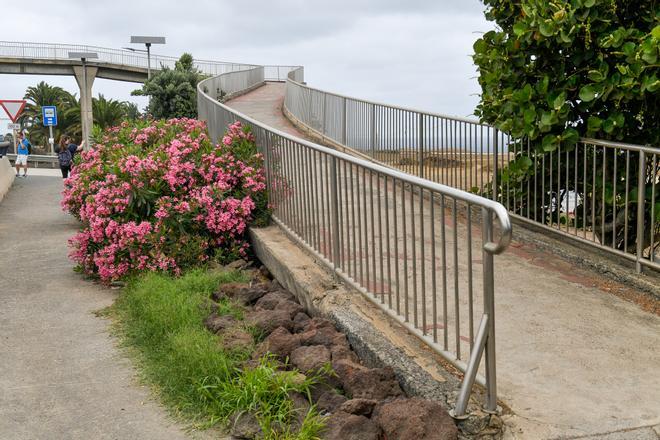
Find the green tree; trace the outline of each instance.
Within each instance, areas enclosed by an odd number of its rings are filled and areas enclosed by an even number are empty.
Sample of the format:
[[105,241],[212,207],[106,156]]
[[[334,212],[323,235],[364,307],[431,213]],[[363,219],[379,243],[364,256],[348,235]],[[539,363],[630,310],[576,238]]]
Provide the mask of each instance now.
[[41,80],[36,86],[28,87],[24,96],[27,101],[26,107],[18,121],[24,124],[29,121],[33,122],[30,131],[30,140],[35,145],[48,146],[49,128],[43,126],[42,115],[42,106],[56,105],[58,109],[58,125],[53,128],[54,135],[56,140],[69,129],[72,122],[70,118],[66,116],[67,111],[71,106],[76,104],[77,101],[74,95],[57,86],[52,86]]
[[[660,145],[660,63],[660,8],[656,0],[485,0],[487,18],[497,24],[497,30],[488,32],[475,42],[473,59],[479,70],[479,80],[482,90],[481,99],[476,111],[482,120],[519,139],[528,139],[533,147],[530,154],[520,152],[499,179],[500,191],[517,186],[508,183],[528,182],[531,174],[550,176],[549,170],[538,168],[551,166],[546,156],[574,151],[576,141],[582,136],[644,144]],[[602,243],[619,249],[632,248],[636,240],[636,193],[632,190],[627,198],[633,202],[625,206],[622,198],[613,193],[612,183],[626,178],[626,157],[612,158],[625,152],[619,151],[608,156],[600,152],[590,157],[588,167],[599,171],[595,182],[576,182],[577,186],[588,188],[582,195],[588,216],[576,219],[580,226],[590,226]],[[527,210],[540,213],[540,218],[547,217],[548,206],[530,205],[526,184],[508,195],[524,200],[518,208],[521,213]],[[637,153],[630,155],[629,175],[635,177],[639,161]],[[657,233],[647,224],[642,238],[647,245]],[[592,211],[591,202],[599,194],[606,194],[605,201]],[[647,165],[646,173],[649,183],[658,169]],[[539,191],[541,186],[550,183],[538,178],[536,187],[528,191]],[[648,194],[647,210],[655,203]],[[655,211],[660,221],[660,205]],[[619,235],[609,234],[618,227]],[[572,167],[567,173],[577,174]]]
[[142,88],[131,92],[135,96],[150,96],[149,105],[147,110],[150,115],[157,119],[186,117],[197,118],[197,101],[196,86],[203,76],[193,67],[193,57],[185,52],[175,64],[175,69],[164,67],[150,79],[146,81]]

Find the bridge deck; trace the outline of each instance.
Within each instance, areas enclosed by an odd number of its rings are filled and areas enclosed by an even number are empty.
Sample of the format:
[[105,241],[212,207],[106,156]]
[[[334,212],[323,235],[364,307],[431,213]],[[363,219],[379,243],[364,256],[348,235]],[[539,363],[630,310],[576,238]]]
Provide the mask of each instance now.
[[[577,268],[556,256],[520,242],[514,242],[505,254],[496,258],[496,300],[498,385],[500,397],[514,412],[514,416],[507,416],[511,438],[548,438],[596,435],[623,430],[634,430],[622,438],[657,438],[653,428],[660,431],[660,377],[657,372],[660,360],[660,319],[656,313],[645,311],[639,306],[612,294],[636,296],[630,288],[605,279],[597,273]],[[245,114],[288,133],[303,137],[282,114],[284,84],[269,83],[227,104]]]

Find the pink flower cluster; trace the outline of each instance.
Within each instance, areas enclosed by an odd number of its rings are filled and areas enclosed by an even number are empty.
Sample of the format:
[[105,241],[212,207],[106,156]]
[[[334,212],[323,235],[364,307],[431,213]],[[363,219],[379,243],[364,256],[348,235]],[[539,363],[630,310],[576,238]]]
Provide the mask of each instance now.
[[223,262],[244,255],[248,247],[245,235],[248,225],[254,222],[266,222],[269,215],[262,155],[258,153],[253,134],[238,122],[230,125],[220,144],[214,145],[207,136],[204,123],[193,119],[174,119],[165,121],[143,121],[123,124],[107,131],[102,141],[92,150],[82,153],[80,163],[75,165],[63,191],[62,208],[82,221],[81,231],[71,238],[71,256],[86,273],[96,275],[106,282],[121,278],[136,271],[146,270],[179,272],[183,268],[214,259]]

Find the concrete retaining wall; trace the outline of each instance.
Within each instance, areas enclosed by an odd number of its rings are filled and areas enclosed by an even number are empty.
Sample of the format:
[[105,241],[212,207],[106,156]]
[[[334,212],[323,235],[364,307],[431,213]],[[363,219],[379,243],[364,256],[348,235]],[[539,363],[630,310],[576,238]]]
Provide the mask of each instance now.
[[3,156],[5,157],[0,158],[0,202],[4,196],[9,190],[15,178],[15,172],[11,165],[7,156]]

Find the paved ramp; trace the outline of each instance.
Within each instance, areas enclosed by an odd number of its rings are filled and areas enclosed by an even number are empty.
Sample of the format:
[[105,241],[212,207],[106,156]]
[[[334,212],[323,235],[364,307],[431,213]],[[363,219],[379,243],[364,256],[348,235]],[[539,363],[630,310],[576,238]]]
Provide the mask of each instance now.
[[[505,413],[508,438],[541,439],[566,438],[656,439],[660,430],[660,317],[611,293],[616,292],[623,296],[634,296],[635,292],[625,286],[603,279],[601,275],[578,268],[530,245],[514,242],[505,254],[496,258],[496,306],[498,387],[501,400],[512,409],[512,415]],[[303,137],[282,114],[284,84],[269,83],[263,87],[230,101],[228,105],[245,114],[288,133]]]
[[111,304],[115,297],[115,292],[84,280],[72,270],[74,265],[67,258],[67,240],[76,230],[76,221],[61,211],[59,206],[62,178],[32,175],[26,179],[17,179],[13,187],[0,204],[0,440],[93,439],[134,440],[151,439],[185,439],[189,437],[166,416],[164,410],[151,400],[149,390],[138,385],[129,361],[116,349],[115,343],[108,333],[108,322],[93,313]]

